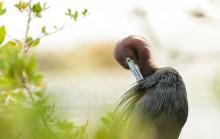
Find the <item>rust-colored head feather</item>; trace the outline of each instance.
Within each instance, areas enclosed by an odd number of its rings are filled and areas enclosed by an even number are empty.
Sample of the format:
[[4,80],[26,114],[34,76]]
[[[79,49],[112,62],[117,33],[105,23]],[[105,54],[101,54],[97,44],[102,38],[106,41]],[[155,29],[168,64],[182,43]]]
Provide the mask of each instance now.
[[116,45],[114,56],[120,65],[127,69],[129,69],[128,64],[127,66],[126,59],[127,57],[131,59],[139,66],[141,74],[145,77],[151,75],[155,68],[151,62],[151,56],[150,52],[149,47],[145,39],[139,36],[133,35],[119,41]]

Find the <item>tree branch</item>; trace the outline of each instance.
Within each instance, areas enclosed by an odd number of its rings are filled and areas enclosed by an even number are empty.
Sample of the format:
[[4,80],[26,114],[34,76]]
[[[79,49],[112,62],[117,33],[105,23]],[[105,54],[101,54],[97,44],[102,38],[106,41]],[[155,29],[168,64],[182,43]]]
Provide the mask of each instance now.
[[68,24],[68,22],[64,23],[60,28],[56,28],[58,29],[49,33],[46,33],[38,37],[32,41],[31,41],[27,43],[26,42],[27,48],[27,52],[29,48],[28,46],[32,43],[39,39],[41,39],[45,37],[56,33],[59,32],[68,27],[80,20],[81,20],[87,16],[87,15],[84,16],[81,18],[75,21],[72,19],[70,20],[72,21],[74,21]]
[[29,30],[30,26],[31,17],[32,9],[31,11],[32,0],[29,0],[29,7],[28,11],[29,9],[28,13],[28,17],[26,29],[25,36],[23,44],[23,51],[25,54],[28,50],[28,46],[26,42],[26,40],[28,37]]
[[[29,94],[31,100],[34,105],[38,110],[43,123],[48,131],[56,138],[57,138],[56,134],[54,133],[50,127],[46,118],[44,114],[39,108],[39,106],[36,101],[32,95],[32,93],[29,87],[28,86],[27,82],[24,76],[23,81],[23,83],[24,87],[28,93],[28,96]],[[31,19],[32,7],[31,9],[32,4],[32,0],[29,0],[28,17],[26,29],[25,34],[23,45],[23,50],[22,48],[23,53],[27,53],[28,49],[29,49],[28,46],[28,42],[27,44],[26,40],[28,37],[29,32],[30,24],[32,17]]]

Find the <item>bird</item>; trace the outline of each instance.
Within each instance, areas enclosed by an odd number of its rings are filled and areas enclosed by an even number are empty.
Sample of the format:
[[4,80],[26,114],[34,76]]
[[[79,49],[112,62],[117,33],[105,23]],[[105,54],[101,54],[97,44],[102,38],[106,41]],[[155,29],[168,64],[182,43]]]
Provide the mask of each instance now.
[[183,80],[181,76],[177,71],[177,70],[171,67],[163,67],[159,68],[153,64],[149,44],[146,39],[138,35],[132,35],[122,39],[118,41],[114,50],[114,56],[116,61],[124,68],[129,70],[133,73],[137,80],[125,94],[120,98],[115,110],[118,119],[117,123],[123,125],[127,124],[127,139],[178,139],[181,132],[187,120],[188,114],[188,106],[187,93],[185,85]]

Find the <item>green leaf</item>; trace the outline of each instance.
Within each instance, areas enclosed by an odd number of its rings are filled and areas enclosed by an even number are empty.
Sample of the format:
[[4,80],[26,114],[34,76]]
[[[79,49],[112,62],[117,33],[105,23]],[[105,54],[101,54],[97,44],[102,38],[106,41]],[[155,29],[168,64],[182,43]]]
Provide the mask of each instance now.
[[26,43],[29,43],[34,40],[33,39],[32,37],[28,37],[26,40]]
[[18,4],[13,5],[20,11],[21,11],[21,6]]
[[36,60],[35,56],[31,56],[28,60],[27,64],[25,69],[27,74],[29,75],[27,76],[34,76],[34,72],[35,72],[37,66],[36,63],[37,63]]
[[22,6],[24,9],[28,7],[29,6],[29,2],[24,3],[26,2],[24,2],[23,6]]
[[32,37],[28,37],[26,40],[26,44],[27,43],[29,47],[33,47],[37,46],[40,42],[40,39],[33,40],[33,38]]
[[19,41],[21,40],[16,39],[15,40],[17,44],[16,44],[18,48],[22,48],[23,44],[23,42]]
[[2,9],[3,2],[0,2],[0,12]]
[[85,8],[82,12],[83,15],[85,16],[88,12],[87,8],[86,10]]
[[1,0],[0,5],[0,12],[2,10],[3,2]]
[[68,15],[70,15],[71,17],[72,13],[71,9],[68,9]]
[[1,45],[5,38],[6,34],[6,30],[4,25],[0,27],[0,45]]
[[32,6],[32,10],[36,17],[42,17],[41,14],[41,13],[43,9],[41,6],[40,2],[37,3]]
[[40,43],[40,39],[36,39],[36,40],[32,42],[29,46],[31,47],[35,47],[36,46]]
[[66,13],[64,13],[68,16],[72,17],[73,16],[72,13],[71,9],[68,9]]
[[38,97],[42,97],[44,92],[41,90],[36,92],[35,91],[35,95]]
[[77,20],[78,16],[78,11],[75,11],[75,12],[72,16],[75,21]]
[[109,119],[105,117],[101,117],[101,121],[105,124],[107,125],[111,123],[110,119]]
[[60,129],[67,130],[71,130],[74,126],[73,122],[69,122],[65,120],[61,121],[59,121],[61,120],[57,121],[57,125]]
[[0,16],[6,13],[6,9],[4,9],[0,11]]
[[36,17],[40,17],[38,18],[42,17],[41,12],[37,12],[36,15]]
[[24,2],[20,0],[17,4],[13,5],[20,11],[23,12],[25,10],[27,10],[25,9],[29,6],[29,2]]
[[8,41],[7,43],[2,46],[3,47],[11,47],[16,48],[17,47],[17,43],[12,41]]
[[44,25],[41,29],[41,31],[43,34],[47,34],[46,31],[46,27]]
[[40,2],[39,2],[35,4],[34,4],[32,8],[32,11],[38,13],[42,11],[42,8]]
[[[39,86],[43,86],[42,82],[43,78],[43,75],[39,73],[40,74],[37,74],[31,77],[31,81],[36,85]],[[30,76],[31,76],[31,75],[30,74]]]

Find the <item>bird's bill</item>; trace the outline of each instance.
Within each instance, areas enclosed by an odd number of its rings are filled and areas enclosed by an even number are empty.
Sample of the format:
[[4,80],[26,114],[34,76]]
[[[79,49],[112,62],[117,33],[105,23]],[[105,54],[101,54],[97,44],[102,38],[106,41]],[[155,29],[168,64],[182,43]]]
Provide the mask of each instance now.
[[136,65],[132,59],[128,58],[126,58],[126,61],[129,67],[129,68],[136,78],[137,80],[138,81],[142,79],[143,79],[143,77],[138,66],[139,65]]

